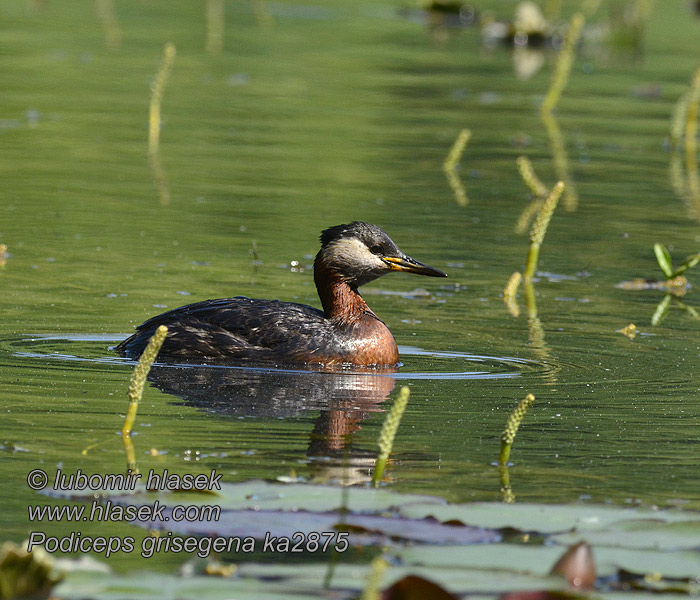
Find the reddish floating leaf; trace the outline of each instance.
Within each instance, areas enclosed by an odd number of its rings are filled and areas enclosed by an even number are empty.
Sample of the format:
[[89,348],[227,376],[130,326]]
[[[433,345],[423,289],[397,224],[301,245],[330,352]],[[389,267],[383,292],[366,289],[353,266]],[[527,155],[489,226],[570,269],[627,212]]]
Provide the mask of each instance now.
[[428,580],[418,576],[409,575],[396,582],[382,593],[381,600],[457,600],[457,597],[450,593],[440,586]]

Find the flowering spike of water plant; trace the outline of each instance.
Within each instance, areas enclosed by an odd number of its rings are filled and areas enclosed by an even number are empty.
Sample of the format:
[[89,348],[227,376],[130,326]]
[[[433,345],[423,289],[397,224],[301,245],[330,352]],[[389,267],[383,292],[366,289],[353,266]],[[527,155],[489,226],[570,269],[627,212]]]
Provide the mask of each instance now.
[[128,390],[129,404],[128,410],[122,430],[122,437],[130,437],[138,406],[142,396],[144,387],[147,377],[152,365],[156,358],[165,339],[168,330],[166,326],[160,325],[152,337],[140,358],[138,363],[133,372]]
[[534,217],[542,205],[544,201],[542,197],[537,197],[529,204],[523,210],[519,216],[514,227],[514,232],[521,235],[526,233]]
[[516,271],[512,274],[507,283],[504,289],[504,297],[509,298],[514,297],[522,280],[522,276],[521,273]]
[[521,273],[516,271],[510,277],[504,289],[503,295],[504,301],[508,310],[512,316],[517,317],[519,316],[520,312],[515,296],[522,280],[522,276]]
[[373,487],[377,487],[382,477],[386,462],[392,449],[395,436],[410,395],[410,390],[407,386],[403,386],[398,396],[386,417],[381,430],[378,442],[379,446],[379,451],[372,480]]
[[499,465],[503,466],[507,464],[510,454],[512,445],[519,427],[527,412],[535,399],[535,395],[528,394],[519,404],[511,414],[507,422],[501,438],[501,446],[499,458]]
[[557,104],[563,90],[567,84],[573,62],[575,48],[578,41],[585,22],[584,16],[580,13],[573,14],[573,16],[566,35],[563,48],[560,52],[550,86],[549,90],[541,107],[541,113],[546,114],[551,113]]
[[519,156],[516,162],[521,177],[534,196],[539,197],[546,197],[548,192],[546,187],[536,175],[529,159],[525,156]]
[[552,190],[540,208],[538,212],[530,233],[530,244],[524,276],[525,282],[531,282],[536,269],[539,254],[539,250],[542,243],[550,221],[559,199],[565,187],[563,182],[559,181]]

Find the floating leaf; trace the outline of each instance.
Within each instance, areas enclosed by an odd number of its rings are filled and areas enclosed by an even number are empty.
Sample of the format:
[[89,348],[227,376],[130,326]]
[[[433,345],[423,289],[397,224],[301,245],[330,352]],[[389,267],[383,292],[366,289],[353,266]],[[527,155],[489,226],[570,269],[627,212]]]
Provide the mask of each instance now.
[[382,593],[381,600],[457,600],[457,597],[447,591],[439,585],[425,578],[413,575],[409,575],[396,582]]
[[[279,511],[303,509],[316,512],[339,510],[343,507],[341,488],[332,486],[301,484],[289,484],[271,483],[261,480],[251,480],[237,483],[222,482],[215,495],[187,492],[146,492],[145,485],[137,486],[134,494],[117,493],[102,489],[98,493],[115,502],[134,505],[151,504],[157,500],[165,504],[209,505],[214,504],[224,509],[241,510],[249,509],[256,510],[266,509]],[[415,494],[397,494],[387,489],[351,488],[349,492],[349,509],[358,512],[385,512],[396,506],[416,503],[441,505],[446,504],[445,500],[436,496]],[[44,492],[47,496],[76,500],[93,500],[95,492],[91,490],[81,491],[66,491],[49,489]],[[142,481],[149,476],[144,474]]]
[[654,244],[654,251],[659,265],[664,274],[668,278],[672,278],[674,275],[674,270],[673,268],[670,254],[664,245],[658,242]]
[[588,532],[608,531],[610,527],[617,523],[646,521],[652,523],[693,523],[700,527],[700,514],[688,511],[661,510],[639,507],[622,507],[603,505],[573,504],[567,505],[553,505],[520,503],[508,505],[478,502],[467,504],[455,504],[433,505],[412,504],[399,507],[399,514],[413,518],[432,516],[442,522],[449,521],[456,521],[493,529],[511,528],[523,532],[536,532],[543,535],[559,534],[572,531],[578,533],[578,539],[566,542],[567,545],[579,541],[583,532],[588,540]]
[[[692,522],[666,522],[662,519],[655,520],[649,519],[631,519],[610,524],[605,530],[589,531],[585,536],[587,541],[597,547],[602,546],[663,550],[696,549],[700,541],[700,518]],[[578,534],[567,533],[555,536],[551,539],[559,543],[570,544],[582,537]]]
[[[253,538],[260,542],[254,547],[265,548],[265,541],[273,552],[288,553],[278,549],[286,543],[283,538],[291,539],[291,546],[297,546],[300,553],[308,549],[304,536],[314,532],[328,532],[330,537],[321,537],[316,540],[321,547],[329,539],[327,548],[329,552],[338,545],[342,551],[349,546],[384,545],[395,542],[462,544],[477,544],[500,542],[501,536],[497,531],[464,525],[447,525],[429,518],[421,519],[409,519],[404,517],[336,512],[277,511],[259,510],[222,510],[215,519],[187,522],[174,522],[172,509],[161,511],[159,520],[138,522],[134,523],[149,530],[169,530],[188,535],[229,538]],[[342,542],[343,538],[338,536],[339,532],[348,532],[350,535],[343,534],[348,543]]]
[[[503,542],[498,544],[469,546],[434,546],[430,545],[412,546],[392,550],[391,554],[399,560],[400,564],[410,567],[442,567],[456,569],[468,569],[499,570],[507,566],[510,571],[541,576],[547,575],[550,568],[561,555],[565,548],[555,544],[520,544]],[[651,549],[634,549],[605,546],[594,546],[596,570],[600,578],[614,578],[621,569],[635,573],[641,576],[652,573],[662,573],[665,577],[675,579],[695,577],[700,567],[700,557],[697,551],[690,550],[662,551]]]

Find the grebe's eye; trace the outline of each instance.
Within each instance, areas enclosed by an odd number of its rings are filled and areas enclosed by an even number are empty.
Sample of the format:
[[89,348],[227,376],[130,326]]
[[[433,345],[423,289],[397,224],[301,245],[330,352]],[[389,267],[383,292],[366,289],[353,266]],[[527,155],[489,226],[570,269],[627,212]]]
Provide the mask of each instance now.
[[370,252],[373,254],[377,255],[382,254],[382,247],[378,245],[375,245],[370,248]]

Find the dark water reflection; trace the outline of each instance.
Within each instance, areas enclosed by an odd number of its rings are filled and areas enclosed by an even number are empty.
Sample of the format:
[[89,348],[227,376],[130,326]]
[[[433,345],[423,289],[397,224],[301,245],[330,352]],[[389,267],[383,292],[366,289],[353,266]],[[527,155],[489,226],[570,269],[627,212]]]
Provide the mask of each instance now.
[[388,374],[315,372],[256,368],[236,369],[205,366],[154,366],[149,375],[149,380],[160,390],[183,400],[184,404],[221,418],[252,417],[259,419],[294,419],[307,412],[317,413],[309,430],[306,458],[311,465],[314,478],[326,480],[337,480],[336,471],[344,484],[368,482],[376,452],[353,445],[353,435],[371,414],[383,410],[381,405],[389,396],[396,384],[396,380]]

